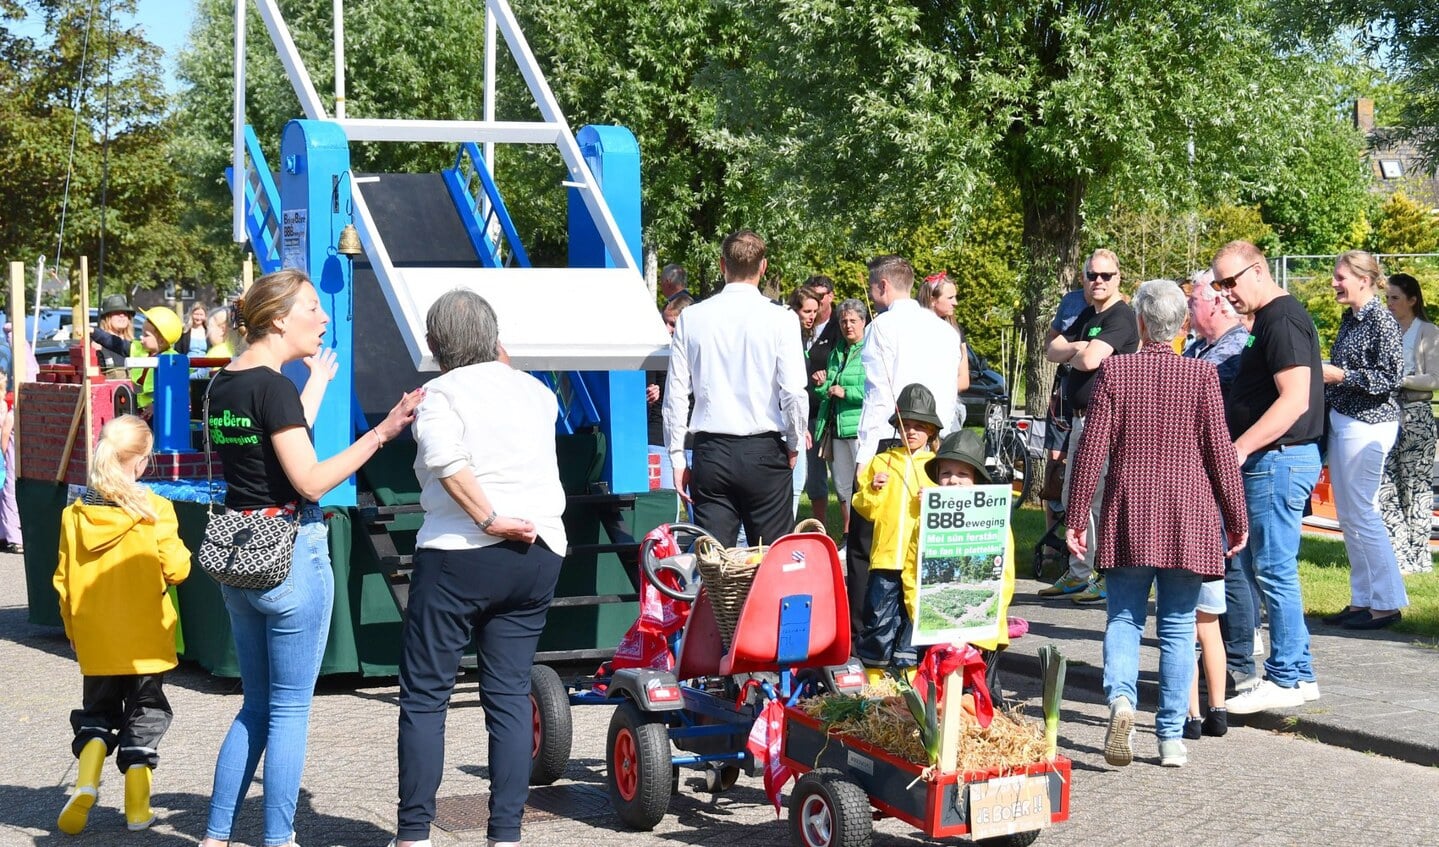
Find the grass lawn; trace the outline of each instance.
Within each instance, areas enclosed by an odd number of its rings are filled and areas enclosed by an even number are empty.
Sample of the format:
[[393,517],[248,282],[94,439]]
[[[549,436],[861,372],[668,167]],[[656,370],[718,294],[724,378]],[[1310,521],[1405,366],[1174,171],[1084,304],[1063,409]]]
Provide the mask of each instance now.
[[[1324,615],[1337,611],[1349,602],[1349,568],[1342,539],[1305,533],[1301,542],[1299,570],[1306,615]],[[1403,610],[1403,620],[1393,627],[1394,631],[1412,635],[1439,645],[1439,572],[1405,576],[1405,582],[1411,606]],[[1033,573],[1032,553],[1045,528],[1043,512],[1038,507],[1026,506],[1016,514],[1013,527],[1017,548],[1015,557],[1019,579],[1029,579]],[[828,504],[829,519],[825,522],[833,538],[838,539],[842,525],[837,502],[832,498]],[[802,497],[800,515],[805,518],[811,513],[808,499]]]
[[[1347,605],[1350,597],[1348,560],[1342,538],[1305,533],[1301,541],[1299,570],[1306,615],[1325,615],[1335,612]],[[1408,575],[1405,580],[1411,606],[1403,611],[1403,620],[1393,627],[1394,631],[1415,635],[1430,641],[1439,640],[1439,573]],[[1025,507],[1018,513],[1014,526],[1017,547],[1016,564],[1021,578],[1031,576],[1033,547],[1044,531],[1043,512],[1036,507]]]

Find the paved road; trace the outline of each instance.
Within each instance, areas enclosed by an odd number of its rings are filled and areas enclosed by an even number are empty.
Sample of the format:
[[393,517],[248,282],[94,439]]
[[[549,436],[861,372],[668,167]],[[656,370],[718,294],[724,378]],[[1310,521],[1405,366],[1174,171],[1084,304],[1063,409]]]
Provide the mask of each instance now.
[[[1060,749],[1075,760],[1071,820],[1044,835],[1040,845],[1299,845],[1343,843],[1434,845],[1439,838],[1439,770],[1255,729],[1235,727],[1227,738],[1192,742],[1190,764],[1179,771],[1157,767],[1151,723],[1141,721],[1136,763],[1125,769],[1110,769],[1101,758],[1104,710],[1077,688],[1065,713]],[[175,672],[168,687],[176,715],[155,780],[157,825],[146,833],[127,833],[119,807],[123,782],[109,769],[89,829],[76,839],[53,833],[53,822],[75,774],[69,747],[68,711],[78,704],[80,679],[61,632],[28,625],[19,557],[0,556],[0,845],[132,845],[142,847],[194,844],[203,832],[211,769],[224,730],[238,705],[233,681],[215,679],[191,667]],[[397,688],[392,681],[326,680],[316,701],[296,839],[306,847],[383,847],[391,833],[396,775],[394,751]],[[561,784],[534,793],[525,831],[526,842],[547,847],[585,847],[622,840],[625,845],[787,845],[786,821],[764,805],[760,782],[746,778],[727,793],[712,798],[688,780],[663,824],[653,834],[622,833],[604,798],[602,760],[609,707],[578,708],[572,766]],[[470,677],[456,696],[441,811],[453,830],[435,832],[436,847],[484,843],[485,752],[483,722]],[[906,826],[887,820],[878,824],[875,844],[884,847],[922,843]],[[260,827],[257,784],[237,834],[237,843],[258,844]],[[1034,686],[1022,676],[1008,675],[1005,685],[1037,714]]]

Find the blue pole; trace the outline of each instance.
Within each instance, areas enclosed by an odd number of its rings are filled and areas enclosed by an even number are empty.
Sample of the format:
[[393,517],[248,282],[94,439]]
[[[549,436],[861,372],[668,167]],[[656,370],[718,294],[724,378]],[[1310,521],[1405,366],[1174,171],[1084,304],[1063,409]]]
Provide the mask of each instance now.
[[[327,390],[312,431],[317,458],[326,459],[349,447],[355,437],[353,403],[353,298],[351,261],[337,252],[338,237],[351,216],[348,140],[340,126],[330,121],[291,120],[283,130],[280,161],[281,239],[279,250],[282,267],[296,267],[308,272],[330,321],[323,345],[334,350],[338,358],[338,371]],[[356,483],[352,476],[320,500],[323,505],[352,506],[357,502]],[[305,384],[310,372],[302,362],[293,362],[283,372],[300,388]]]
[[189,370],[187,356],[168,350],[158,356],[159,363],[154,374],[155,386],[152,426],[156,435],[155,452],[189,452],[193,450],[189,418]]

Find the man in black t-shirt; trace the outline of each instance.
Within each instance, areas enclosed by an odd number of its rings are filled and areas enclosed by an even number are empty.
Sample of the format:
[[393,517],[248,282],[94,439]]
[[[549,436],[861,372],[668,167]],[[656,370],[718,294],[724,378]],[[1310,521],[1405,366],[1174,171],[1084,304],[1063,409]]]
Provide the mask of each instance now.
[[1317,442],[1322,435],[1324,414],[1322,372],[1317,331],[1307,309],[1273,281],[1265,255],[1249,242],[1235,241],[1222,248],[1212,263],[1214,284],[1240,313],[1254,316],[1250,339],[1240,356],[1239,370],[1226,397],[1226,416],[1243,473],[1251,542],[1235,556],[1239,566],[1256,577],[1269,618],[1271,650],[1264,666],[1264,679],[1249,681],[1227,703],[1228,712],[1239,714],[1298,706],[1320,696],[1312,664],[1297,569],[1302,513],[1321,470]]
[[[1121,278],[1116,255],[1111,251],[1099,248],[1089,257],[1084,270],[1083,288],[1088,304],[1066,331],[1050,341],[1046,353],[1048,361],[1070,365],[1064,388],[1066,404],[1074,411],[1069,440],[1070,452],[1076,449],[1084,429],[1084,419],[1093,391],[1095,376],[1102,363],[1112,355],[1134,353],[1140,347],[1136,315],[1120,293]],[[1075,603],[1102,602],[1106,597],[1103,577],[1094,575],[1093,560],[1098,544],[1090,543],[1083,557],[1070,555],[1068,571],[1051,586],[1039,590],[1041,596],[1073,595]],[[1103,500],[1104,481],[1108,468],[1106,460],[1091,503],[1089,537],[1096,538],[1098,514]],[[1066,466],[1062,495],[1067,507],[1085,508],[1085,504],[1068,504],[1073,464]]]

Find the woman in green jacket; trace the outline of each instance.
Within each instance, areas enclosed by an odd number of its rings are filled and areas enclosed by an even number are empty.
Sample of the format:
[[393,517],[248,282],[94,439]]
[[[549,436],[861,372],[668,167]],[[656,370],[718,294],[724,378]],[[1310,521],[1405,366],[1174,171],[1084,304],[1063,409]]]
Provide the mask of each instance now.
[[846,537],[848,530],[856,460],[858,430],[864,396],[865,376],[861,355],[865,331],[869,318],[868,308],[861,300],[847,298],[836,309],[841,338],[829,356],[826,380],[814,389],[821,398],[815,437],[822,441],[827,431],[832,433],[831,461]]

